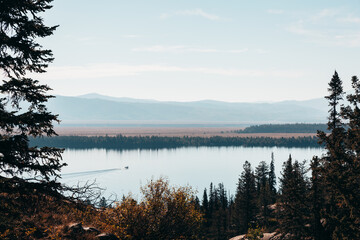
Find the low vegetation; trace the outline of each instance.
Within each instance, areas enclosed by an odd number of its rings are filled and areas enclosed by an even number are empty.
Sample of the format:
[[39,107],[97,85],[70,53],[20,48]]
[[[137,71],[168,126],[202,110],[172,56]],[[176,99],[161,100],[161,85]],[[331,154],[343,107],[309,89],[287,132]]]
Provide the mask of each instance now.
[[[129,196],[125,197],[120,201],[114,203],[110,206],[98,208],[78,201],[70,201],[65,198],[53,197],[35,193],[23,196],[12,194],[0,194],[0,208],[6,210],[5,215],[1,215],[0,228],[0,238],[5,240],[22,239],[99,239],[95,236],[102,232],[110,233],[120,239],[198,239],[203,218],[194,194],[190,187],[170,187],[168,180],[163,179],[152,180],[142,188],[143,197],[139,201]],[[69,226],[73,223],[80,223],[84,226],[90,226],[97,230],[89,232],[75,230]]]

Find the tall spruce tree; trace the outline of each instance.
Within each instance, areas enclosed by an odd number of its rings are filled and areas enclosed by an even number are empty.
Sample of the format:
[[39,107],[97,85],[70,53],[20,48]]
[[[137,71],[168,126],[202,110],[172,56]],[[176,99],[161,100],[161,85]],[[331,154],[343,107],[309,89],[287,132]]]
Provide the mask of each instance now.
[[312,220],[311,223],[312,232],[311,234],[314,240],[323,240],[330,239],[329,235],[327,235],[325,231],[321,220],[322,218],[322,211],[324,207],[324,196],[325,196],[323,183],[322,182],[321,170],[320,159],[315,155],[312,160],[310,165],[312,173],[311,176],[310,202],[311,206],[311,216]]
[[[230,229],[229,221],[230,217],[229,202],[224,185],[222,183],[218,184],[218,188],[211,183],[210,188],[210,196],[212,196],[208,202],[208,200],[206,188],[204,191],[202,205],[205,220],[203,225],[202,234],[207,239],[214,239],[223,240],[227,239],[231,236]],[[208,207],[212,201],[212,210],[209,206],[206,212],[206,204]]]
[[[359,107],[360,99],[360,83],[358,78],[355,75],[352,79],[353,94],[348,94],[347,99],[350,105],[346,107],[341,107],[341,116],[348,126],[345,136],[346,137],[341,139],[344,146],[343,152],[338,153],[338,149],[334,150],[328,147],[328,158],[323,159],[327,162],[325,170],[326,183],[332,188],[332,201],[336,204],[332,207],[333,211],[328,215],[335,226],[332,233],[333,238],[350,239],[360,239],[360,158],[360,149],[359,145],[360,135],[360,111]],[[338,146],[333,147],[338,148]]]
[[237,229],[237,233],[246,233],[249,228],[251,224],[255,219],[257,211],[255,177],[254,173],[251,167],[251,165],[247,160],[243,166],[243,171],[240,176],[237,188],[235,199],[235,221],[234,223]]
[[352,154],[353,157],[356,157],[360,155],[360,131],[359,133],[360,125],[360,110],[359,106],[360,102],[360,82],[357,76],[353,76],[351,82],[352,80],[352,87],[355,93],[347,95],[347,99],[351,105],[342,108],[342,115],[344,119],[348,121],[348,136],[347,147],[350,151],[349,154]]
[[52,35],[57,26],[47,27],[40,16],[40,14],[51,8],[51,0],[0,0],[0,68],[2,80],[0,87],[1,96],[0,103],[0,190],[4,192],[15,191],[45,191],[49,193],[56,193],[60,186],[56,179],[58,172],[64,164],[61,163],[61,149],[47,147],[39,148],[29,146],[29,137],[52,136],[56,134],[53,129],[53,123],[58,121],[57,116],[48,111],[45,104],[52,96],[45,94],[50,88],[29,77],[27,73],[44,73],[47,66],[53,59],[51,50],[45,49],[37,42],[38,38],[42,38]]
[[329,90],[329,95],[324,98],[328,99],[330,108],[329,113],[330,113],[328,125],[328,130],[332,130],[343,127],[342,126],[342,124],[340,120],[340,116],[339,105],[341,100],[343,100],[343,96],[344,92],[343,89],[342,82],[337,72],[335,71],[333,76],[330,82],[329,81],[329,85],[328,92]]
[[266,226],[268,225],[269,210],[268,207],[271,201],[271,195],[269,183],[269,168],[268,164],[264,161],[261,161],[255,171],[256,183],[258,202],[260,211],[261,221],[261,225]]
[[207,191],[205,187],[203,194],[202,203],[202,209],[205,215],[205,219],[207,219],[208,218],[209,204],[207,193]]
[[[353,239],[360,238],[360,219],[356,217],[359,207],[358,203],[360,199],[358,198],[359,180],[359,175],[356,158],[356,147],[358,139],[354,136],[358,133],[357,116],[357,97],[358,93],[356,89],[357,84],[357,80],[353,77],[353,85],[355,93],[348,96],[351,105],[346,107],[340,105],[339,101],[343,99],[342,83],[336,71],[329,84],[329,94],[327,97],[330,106],[328,128],[331,132],[327,135],[322,132],[317,133],[321,142],[325,143],[325,147],[327,151],[326,155],[321,158],[321,167],[323,179],[323,185],[326,191],[325,203],[323,216],[326,220],[325,229],[328,235],[335,239]],[[347,121],[348,129],[346,132],[344,121]]]
[[309,206],[307,197],[308,193],[308,184],[305,175],[304,164],[300,164],[296,160],[294,164],[290,155],[288,160],[284,163],[283,168],[282,177],[280,180],[281,185],[280,212],[279,216],[280,230],[284,235],[288,235],[288,239],[295,239],[293,240],[306,239],[310,234],[310,230],[306,227],[309,222],[310,217]]
[[275,203],[276,201],[277,190],[276,189],[276,178],[274,161],[274,154],[272,151],[271,156],[270,170],[269,175],[269,185],[271,197],[271,203]]

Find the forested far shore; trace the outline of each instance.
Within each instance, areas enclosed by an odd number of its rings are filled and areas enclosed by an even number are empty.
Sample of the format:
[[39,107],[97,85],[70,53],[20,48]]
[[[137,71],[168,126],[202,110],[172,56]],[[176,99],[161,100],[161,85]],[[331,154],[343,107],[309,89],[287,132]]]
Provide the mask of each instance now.
[[298,147],[302,148],[315,147],[321,147],[318,143],[318,138],[314,136],[302,137],[281,138],[261,137],[223,137],[217,136],[205,138],[206,137],[170,137],[148,136],[128,136],[118,135],[114,137],[106,136],[94,136],[90,137],[82,136],[65,136],[33,138],[30,139],[30,145],[39,147],[44,146],[77,149],[99,148],[110,149],[158,149],[167,148],[190,147],[199,147],[203,146],[212,147],[234,146],[255,147]]
[[317,131],[322,131],[327,133],[329,132],[327,124],[314,123],[314,124],[297,123],[295,124],[269,124],[255,125],[238,130],[237,130],[233,132],[240,133],[317,133]]

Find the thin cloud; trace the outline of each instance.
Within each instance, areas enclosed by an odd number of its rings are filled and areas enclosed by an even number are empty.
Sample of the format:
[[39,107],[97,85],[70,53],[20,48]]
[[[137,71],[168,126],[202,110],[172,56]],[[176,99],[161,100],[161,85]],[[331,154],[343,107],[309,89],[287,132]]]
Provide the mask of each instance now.
[[143,37],[141,35],[131,34],[127,34],[122,36],[125,38],[138,38]]
[[133,48],[132,51],[137,52],[170,52],[174,53],[177,52],[184,51],[185,47],[180,45],[178,46],[168,46],[157,45],[148,47]]
[[338,15],[339,14],[340,14],[339,10],[337,9],[324,9],[322,10],[316,14],[313,18],[316,19],[326,18],[330,17],[334,17]]
[[[340,9],[323,9],[315,14],[304,17],[300,20],[289,25],[286,30],[292,33],[303,37],[305,41],[310,42],[316,43],[324,45],[335,46],[356,47],[360,47],[360,30],[350,24],[356,23],[360,23],[360,18],[354,17],[350,14],[345,12]],[[339,18],[339,16],[345,16],[349,16],[345,18]]]
[[358,33],[342,35],[336,35],[334,38],[334,42],[335,44],[340,46],[355,47],[360,47],[360,32],[358,32]]
[[299,21],[291,25],[287,28],[288,31],[295,34],[310,37],[314,37],[319,38],[323,37],[323,34],[319,31],[309,29],[304,26],[304,21]]
[[76,79],[98,79],[112,77],[133,76],[148,73],[162,73],[166,72],[173,73],[195,73],[215,75],[235,77],[271,77],[294,78],[302,77],[304,73],[300,71],[284,70],[270,70],[248,69],[218,68],[196,67],[183,67],[163,65],[129,65],[117,64],[111,63],[113,64],[100,64],[81,66],[49,67],[47,74],[33,75],[33,77],[37,77],[43,79],[53,80]]
[[193,10],[188,10],[178,11],[172,14],[166,13],[161,14],[160,17],[160,18],[165,19],[174,16],[197,16],[210,20],[214,21],[218,21],[222,19],[220,16],[214,14],[208,13],[201,9],[191,9]]
[[69,37],[69,39],[74,40],[84,45],[94,45],[100,42],[106,41],[107,40],[102,38],[96,37],[88,37],[84,36],[86,37],[80,37],[76,38],[72,37]]
[[294,34],[306,37],[307,41],[317,43],[324,45],[336,46],[355,47],[360,47],[360,31],[351,33],[347,32],[337,32],[322,30],[317,30],[306,28],[301,24],[296,24],[289,27],[288,31]]
[[157,45],[148,47],[133,48],[132,51],[137,52],[143,52],[172,53],[243,53],[248,51],[248,49],[246,48],[240,49],[224,50],[209,48],[197,48],[180,45],[170,46]]
[[166,13],[164,13],[160,15],[161,20],[162,19],[165,19],[170,17],[173,15]]
[[234,50],[230,50],[224,52],[235,53],[242,53],[247,52],[250,50],[247,48],[242,48],[244,49]]
[[283,10],[279,9],[269,9],[268,8],[267,13],[271,14],[280,15],[278,14],[282,14],[285,12]]
[[343,18],[339,18],[338,20],[339,22],[350,23],[360,23],[360,19],[359,17],[355,17],[349,16],[350,17]]
[[255,50],[257,52],[255,53],[262,54],[266,54],[270,52],[267,50],[261,49],[259,48]]
[[188,10],[182,11],[177,12],[177,15],[192,16],[198,16],[211,20],[220,20],[221,18],[219,16],[212,14],[204,12],[202,9],[196,9],[192,10]]

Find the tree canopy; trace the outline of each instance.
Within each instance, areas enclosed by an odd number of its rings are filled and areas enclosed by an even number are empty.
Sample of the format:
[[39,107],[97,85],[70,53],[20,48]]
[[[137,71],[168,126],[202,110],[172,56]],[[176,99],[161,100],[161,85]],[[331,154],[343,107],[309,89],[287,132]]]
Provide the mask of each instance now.
[[[43,189],[47,186],[47,191],[55,191],[61,186],[55,181],[59,171],[64,164],[61,163],[61,149],[49,147],[29,147],[29,137],[54,136],[53,123],[58,121],[57,116],[48,111],[45,104],[52,96],[45,94],[51,89],[46,85],[42,85],[39,81],[29,77],[29,74],[44,73],[49,63],[53,61],[52,51],[44,48],[38,43],[38,39],[52,35],[57,26],[46,26],[40,14],[51,8],[51,0],[0,0],[0,70],[2,74],[2,81],[0,88],[0,181],[5,182],[31,182],[31,188]],[[7,184],[8,187],[17,185]]]

